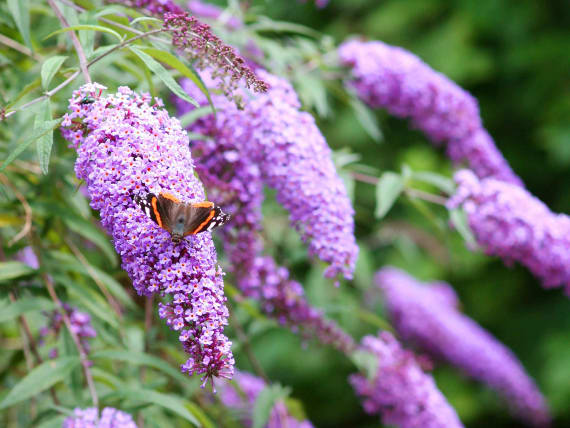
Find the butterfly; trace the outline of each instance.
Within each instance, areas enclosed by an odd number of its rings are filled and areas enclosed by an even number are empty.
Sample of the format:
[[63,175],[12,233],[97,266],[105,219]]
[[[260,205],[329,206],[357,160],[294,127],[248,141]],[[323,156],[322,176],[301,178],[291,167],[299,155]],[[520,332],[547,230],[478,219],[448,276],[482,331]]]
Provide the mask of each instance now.
[[220,207],[209,201],[205,201],[196,203],[183,203],[179,199],[168,193],[163,192],[156,196],[155,194],[149,193],[144,196],[133,195],[133,200],[142,209],[146,216],[153,220],[158,226],[169,232],[174,243],[178,243],[186,236],[209,231],[226,223],[230,220],[230,215],[223,212]]

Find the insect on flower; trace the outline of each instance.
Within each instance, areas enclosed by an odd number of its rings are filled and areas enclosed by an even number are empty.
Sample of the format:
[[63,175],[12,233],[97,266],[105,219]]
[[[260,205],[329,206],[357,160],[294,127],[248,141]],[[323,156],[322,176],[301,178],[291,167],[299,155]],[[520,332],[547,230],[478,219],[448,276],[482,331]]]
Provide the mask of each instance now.
[[161,193],[157,196],[149,192],[145,197],[134,195],[133,199],[141,208],[147,217],[154,221],[157,225],[170,233],[174,243],[179,243],[185,236],[192,235],[205,231],[209,231],[226,223],[230,220],[230,215],[223,212],[220,207],[209,201],[193,203],[183,203],[179,199],[168,193]]

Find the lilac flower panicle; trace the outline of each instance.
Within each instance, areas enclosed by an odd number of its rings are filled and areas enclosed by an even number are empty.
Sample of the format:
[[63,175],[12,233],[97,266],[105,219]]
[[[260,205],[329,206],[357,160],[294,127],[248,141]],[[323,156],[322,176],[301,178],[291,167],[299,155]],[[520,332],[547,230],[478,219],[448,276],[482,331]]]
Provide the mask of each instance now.
[[[170,117],[158,99],[151,107],[149,94],[138,95],[126,87],[120,87],[116,94],[102,96],[102,85],[88,83],[74,93],[63,122],[63,136],[77,149],[78,157],[75,167],[77,177],[86,181],[91,207],[101,212],[101,225],[113,236],[115,248],[122,259],[122,265],[129,275],[137,292],[147,296],[157,293],[166,298],[159,305],[159,314],[170,328],[178,332],[180,341],[190,357],[181,368],[183,372],[203,374],[205,382],[213,376],[232,377],[234,362],[229,342],[222,332],[228,316],[223,289],[223,273],[217,265],[216,253],[210,233],[192,235],[177,244],[173,243],[169,233],[150,220],[133,200],[134,195],[167,192],[185,202],[196,202],[205,200],[203,187],[194,175],[187,134],[181,129],[179,121]],[[80,101],[86,96],[94,97],[94,103],[82,105]]]
[[[235,383],[237,387],[230,383],[221,381],[216,383],[219,393],[219,397],[223,405],[231,409],[238,410],[241,421],[245,426],[252,427],[253,412],[253,408],[258,396],[267,385],[264,380],[252,374],[242,371],[236,372],[234,378]],[[298,420],[289,414],[286,405],[281,401],[277,401],[271,410],[269,418],[265,428],[311,428],[314,426],[307,420]]]
[[389,332],[381,332],[377,337],[367,336],[362,339],[361,349],[376,356],[378,363],[377,370],[372,379],[368,379],[364,374],[355,374],[350,377],[350,382],[358,395],[362,398],[365,411],[371,414],[381,414],[383,424],[393,425],[403,428],[450,428],[463,427],[455,411],[449,404],[441,392],[437,388],[432,376],[423,372],[414,354],[403,349],[396,339]]
[[[333,322],[325,318],[322,313],[309,305],[305,298],[302,286],[291,278],[287,269],[278,265],[269,257],[262,256],[263,244],[259,234],[262,221],[261,207],[263,200],[263,188],[264,178],[261,169],[256,162],[251,160],[251,143],[246,139],[254,130],[248,130],[246,135],[240,131],[236,134],[235,122],[240,121],[240,129],[248,127],[247,113],[238,111],[223,98],[215,98],[216,106],[222,105],[227,110],[218,109],[217,117],[220,122],[215,122],[211,116],[193,123],[192,131],[212,136],[212,139],[194,141],[191,146],[197,162],[197,171],[208,189],[209,197],[232,213],[232,218],[227,228],[221,231],[225,249],[238,286],[246,296],[258,299],[264,312],[281,323],[301,333],[304,338],[316,336],[321,342],[332,345],[344,352],[350,352],[355,346],[353,340]],[[179,115],[189,110],[189,104],[177,99]],[[183,86],[191,92],[192,85],[187,81],[182,81]]]
[[[85,352],[89,354],[90,348],[89,339],[96,337],[97,333],[91,324],[91,319],[89,314],[78,310],[65,303],[63,307],[71,323],[71,328],[78,338]],[[48,324],[40,329],[40,344],[43,344],[48,336],[52,336],[57,338],[64,323],[63,316],[59,310],[55,310],[46,314],[48,317]],[[57,357],[57,349],[52,349],[49,354],[51,359]]]
[[501,180],[522,186],[522,181],[513,172],[482,125],[477,102],[473,97],[441,73],[436,72],[416,56],[402,48],[391,46],[379,41],[365,42],[353,40],[343,43],[339,48],[339,54],[342,64],[351,67],[353,79],[348,84],[355,89],[360,98],[373,108],[384,108],[390,113],[399,117],[409,117],[415,127],[421,130],[435,143],[446,142],[448,155],[455,162],[466,161],[479,177],[491,176]]
[[517,261],[524,265],[541,280],[545,288],[564,287],[566,294],[570,296],[570,216],[563,214],[555,214],[543,203],[524,189],[514,185],[490,178],[481,180],[468,170],[456,172],[455,178],[458,188],[448,202],[448,207],[453,208],[460,206],[464,208],[471,228],[479,245],[484,248],[486,254],[499,256],[508,264]]
[[138,428],[131,415],[116,409],[109,407],[104,408],[99,418],[99,416],[97,408],[93,407],[92,408],[82,409],[78,408],[74,409],[74,415],[65,419],[62,425],[62,428]]
[[[234,146],[234,156],[243,157],[260,170],[254,174],[259,175],[263,183],[276,190],[278,201],[289,211],[292,224],[309,247],[309,252],[329,264],[325,272],[326,277],[342,276],[351,279],[358,252],[354,236],[353,210],[344,185],[337,173],[331,157],[332,153],[310,114],[300,111],[300,102],[289,82],[258,69],[258,75],[272,87],[266,94],[260,94],[249,100],[243,111],[220,96],[212,96],[217,110],[216,118],[209,116],[194,123],[191,130],[211,136],[217,140],[228,138]],[[183,81],[183,85],[194,98],[206,103],[205,97],[191,86],[189,82]],[[187,103],[179,101],[179,114],[189,110]],[[202,75],[207,84],[213,82],[210,76]]]
[[549,414],[543,397],[514,354],[471,319],[457,311],[458,300],[451,286],[442,282],[422,284],[406,273],[395,268],[384,268],[376,275],[376,283],[382,289],[389,314],[393,324],[402,338],[415,344],[433,356],[443,359],[460,368],[470,376],[487,384],[505,397],[516,414],[534,426],[543,427],[548,426]]

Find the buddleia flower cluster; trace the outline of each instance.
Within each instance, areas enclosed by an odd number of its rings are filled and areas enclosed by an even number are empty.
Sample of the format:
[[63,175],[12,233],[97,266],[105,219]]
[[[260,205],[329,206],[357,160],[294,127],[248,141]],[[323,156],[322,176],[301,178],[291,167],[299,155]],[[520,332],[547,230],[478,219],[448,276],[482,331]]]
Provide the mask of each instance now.
[[[71,330],[77,336],[85,353],[89,353],[90,349],[89,339],[96,337],[97,333],[91,324],[91,318],[89,314],[78,310],[72,307],[68,304],[64,302],[63,309],[70,320]],[[44,344],[47,338],[51,336],[57,338],[64,323],[63,316],[59,309],[46,313],[48,320],[48,324],[40,329],[40,344]],[[50,352],[50,357],[53,358],[57,357],[57,350],[53,348]]]
[[540,427],[548,426],[550,416],[543,397],[531,378],[527,374],[521,364],[512,352],[470,318],[458,312],[459,301],[450,285],[443,282],[437,282],[422,284],[406,273],[396,268],[384,268],[377,273],[376,283],[382,290],[389,315],[394,326],[400,336],[436,358],[444,360],[462,369],[466,374],[488,385],[506,398],[515,414],[532,425]]
[[[358,252],[354,236],[354,213],[344,185],[335,168],[332,158],[332,153],[310,114],[300,111],[300,102],[291,85],[283,79],[272,75],[262,70],[258,70],[259,77],[270,83],[271,88],[267,93],[252,96],[243,110],[238,108],[223,97],[214,95],[212,99],[217,111],[216,116],[210,115],[195,122],[190,130],[210,136],[216,141],[227,138],[234,149],[227,153],[228,158],[243,159],[260,178],[265,185],[276,190],[277,201],[289,212],[291,224],[299,233],[308,246],[310,255],[318,257],[329,265],[324,275],[331,278],[342,276],[351,280]],[[205,97],[186,81],[182,84],[190,91],[192,96],[205,104]],[[207,86],[215,85],[215,80],[209,74],[202,74]],[[179,115],[189,110],[189,105],[182,102],[179,106]]]
[[429,139],[438,144],[442,143],[446,144],[448,156],[455,162],[467,162],[472,170],[480,177],[492,177],[521,186],[523,182],[514,173],[495,145],[494,141],[483,127],[477,101],[469,94],[444,75],[433,70],[416,56],[402,48],[391,46],[379,41],[363,42],[356,40],[344,42],[339,48],[339,55],[341,63],[351,68],[352,79],[348,83],[363,101],[373,108],[385,108],[391,115],[411,119],[413,126],[424,132]]
[[115,248],[122,260],[122,266],[128,273],[138,294],[147,296],[158,294],[165,299],[159,305],[159,314],[170,328],[178,332],[180,342],[190,357],[181,367],[183,372],[203,374],[204,383],[213,376],[232,377],[234,362],[230,347],[231,343],[223,333],[228,316],[223,288],[223,273],[217,265],[217,257],[210,233],[206,232],[191,236],[175,244],[167,231],[157,226],[132,199],[136,196],[144,197],[150,192],[156,194],[167,192],[185,203],[197,202],[205,200],[204,189],[195,175],[187,134],[181,128],[178,120],[171,118],[158,99],[152,106],[150,94],[138,94],[126,87],[120,87],[116,94],[102,95],[103,87],[97,84],[88,84],[73,93],[63,124],[63,135],[77,150],[78,156],[75,167],[76,176],[86,182],[91,207],[100,212],[102,225],[113,238]]
[[471,228],[479,245],[484,249],[487,254],[500,256],[508,265],[516,261],[524,265],[540,279],[545,288],[564,287],[566,294],[570,296],[570,219],[568,215],[554,213],[541,201],[520,187],[491,178],[480,180],[469,170],[457,171],[454,178],[458,186],[456,192],[449,200],[447,205],[451,208],[462,206],[466,213]]
[[375,336],[365,336],[361,343],[361,350],[371,354],[376,358],[377,363],[375,372],[369,378],[364,374],[355,374],[350,377],[350,382],[358,395],[362,398],[363,407],[367,413],[381,415],[383,424],[397,426],[401,428],[454,428],[463,426],[454,410],[437,387],[431,375],[425,373],[422,369],[419,361],[413,353],[402,348],[399,342],[389,332],[382,332]]
[[[287,269],[278,265],[270,257],[262,256],[263,244],[259,234],[262,222],[261,206],[263,201],[264,178],[262,168],[251,160],[251,148],[255,141],[249,141],[255,122],[250,123],[249,135],[236,134],[236,121],[241,121],[241,128],[246,129],[249,111],[240,111],[220,97],[213,97],[217,107],[217,121],[210,117],[201,119],[192,125],[192,131],[208,135],[212,138],[192,142],[192,149],[196,157],[197,169],[209,192],[209,198],[228,209],[233,215],[228,227],[221,232],[226,252],[238,286],[247,297],[252,297],[260,301],[264,312],[306,337],[316,336],[321,342],[333,345],[344,352],[349,352],[354,346],[353,340],[333,322],[324,318],[322,313],[309,305],[305,298],[302,286],[291,278]],[[176,100],[181,115],[187,112],[191,106],[181,100]],[[296,166],[288,162],[280,164],[282,169],[291,168],[294,174]],[[183,81],[182,85],[196,96],[189,81]],[[302,189],[296,197],[301,199],[300,206],[305,198]],[[276,87],[274,83],[267,97],[272,97]],[[343,238],[353,246],[354,237]],[[263,169],[271,169],[268,164]],[[322,214],[328,215],[323,209]],[[329,245],[335,245],[333,240]]]
[[91,408],[82,409],[78,408],[74,409],[73,415],[65,419],[62,425],[62,428],[138,428],[131,415],[111,407],[104,408],[100,416],[97,408],[93,407]]
[[[250,427],[253,425],[253,409],[259,395],[267,386],[264,380],[252,374],[243,371],[239,371],[235,374],[233,383],[225,382],[218,387],[219,397],[223,405],[233,410],[237,411],[240,420],[245,426]],[[270,410],[269,418],[264,428],[311,428],[314,426],[307,420],[299,420],[290,415],[283,401],[277,401]]]

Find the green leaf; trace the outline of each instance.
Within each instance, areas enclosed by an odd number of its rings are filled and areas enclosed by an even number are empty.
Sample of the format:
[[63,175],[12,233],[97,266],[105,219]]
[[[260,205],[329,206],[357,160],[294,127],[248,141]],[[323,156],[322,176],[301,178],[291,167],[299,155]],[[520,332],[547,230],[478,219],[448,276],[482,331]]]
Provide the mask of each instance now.
[[195,108],[191,110],[179,118],[180,122],[182,128],[186,128],[190,125],[197,120],[210,114],[212,114],[212,111],[210,107],[201,107],[199,108]]
[[350,356],[350,358],[359,370],[365,374],[368,379],[372,380],[376,375],[378,368],[378,358],[372,353],[367,351],[361,350],[355,350]]
[[283,400],[290,394],[290,388],[285,388],[277,384],[265,386],[256,399],[253,408],[253,428],[261,428],[265,427],[269,419],[271,411],[276,402]]
[[8,8],[13,17],[17,27],[20,32],[25,43],[29,48],[33,50],[30,34],[30,25],[29,4],[29,0],[8,0],[7,2]]
[[200,106],[193,98],[189,96],[170,74],[162,65],[140,49],[130,45],[130,50],[142,60],[145,64],[174,94],[199,108]]
[[117,38],[119,42],[122,42],[122,38],[118,32],[107,27],[97,25],[81,24],[80,25],[76,25],[60,29],[53,32],[45,36],[43,40],[46,40],[56,35],[60,34],[64,32],[80,30],[87,30],[103,32],[110,34]]
[[[53,143],[53,129],[37,139],[36,144],[37,155],[42,173],[47,175],[50,156]],[[42,129],[41,128],[44,123],[48,122],[52,119],[50,99],[45,99],[40,106],[40,110],[36,116],[34,124],[34,130]]]
[[134,352],[123,350],[104,350],[90,355],[90,359],[106,359],[114,361],[121,361],[136,365],[142,365],[154,368],[161,371],[179,381],[183,386],[188,382],[188,377],[183,375],[179,370],[165,363],[164,359],[159,358],[152,355],[141,352]]
[[449,195],[453,194],[455,191],[455,184],[453,180],[447,177],[440,174],[427,171],[421,172],[412,172],[412,178],[416,180],[430,184],[441,190]]
[[40,138],[47,134],[52,132],[55,128],[59,126],[63,119],[62,118],[53,120],[42,123],[39,128],[35,129],[31,136],[22,142],[18,144],[15,150],[11,152],[0,167],[0,172],[2,171],[15,159],[30,145],[35,141]]
[[51,81],[59,69],[68,57],[66,56],[53,56],[44,61],[42,65],[41,72],[41,80],[43,89],[46,91],[49,89],[48,87]]
[[55,308],[55,304],[50,300],[43,298],[36,298],[30,297],[17,300],[17,301],[6,306],[0,308],[0,322],[3,322],[11,320],[19,316],[30,312],[47,310],[51,310]]
[[52,418],[45,421],[38,425],[35,425],[36,428],[61,428],[66,417],[65,415],[57,415]]
[[376,142],[381,142],[383,139],[383,135],[381,130],[377,119],[374,113],[361,101],[355,96],[350,96],[350,105],[352,109],[353,109],[357,119],[364,129],[372,139]]
[[90,222],[80,217],[72,215],[63,216],[63,220],[68,227],[72,230],[90,241],[99,247],[113,266],[117,266],[117,260],[116,253],[106,233],[99,229]]
[[477,248],[477,243],[474,235],[468,223],[467,217],[463,209],[453,209],[449,211],[451,223],[466,242],[469,247],[473,248]]
[[36,367],[11,389],[4,399],[0,404],[0,408],[4,408],[18,403],[38,394],[64,379],[80,362],[79,357],[64,357],[53,360],[49,360]]
[[6,111],[7,111],[25,96],[37,88],[40,87],[41,81],[39,77],[33,81],[27,84],[17,96],[8,103],[5,107]]
[[159,19],[151,17],[146,16],[142,16],[135,19],[130,22],[130,26],[134,27],[137,23],[142,22],[149,22],[157,24],[158,26],[162,25],[163,21]]
[[0,281],[5,281],[29,275],[35,272],[35,270],[26,264],[18,261],[8,261],[6,262],[0,262]]
[[383,218],[391,208],[404,189],[404,182],[401,176],[393,172],[386,172],[381,176],[376,188],[376,205],[375,216],[379,219]]
[[213,112],[215,113],[214,106],[210,96],[210,94],[204,83],[198,73],[194,69],[187,66],[175,56],[169,52],[155,48],[142,46],[137,48],[142,50],[159,61],[167,65],[180,72],[184,76],[190,79],[200,90],[207,98]]
[[190,410],[193,407],[187,406],[188,402],[175,395],[160,393],[153,390],[145,389],[124,389],[110,393],[104,398],[107,400],[112,397],[120,397],[126,399],[139,401],[144,403],[153,404],[164,408],[182,417],[196,426],[201,426],[200,423]]

